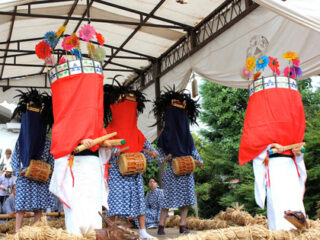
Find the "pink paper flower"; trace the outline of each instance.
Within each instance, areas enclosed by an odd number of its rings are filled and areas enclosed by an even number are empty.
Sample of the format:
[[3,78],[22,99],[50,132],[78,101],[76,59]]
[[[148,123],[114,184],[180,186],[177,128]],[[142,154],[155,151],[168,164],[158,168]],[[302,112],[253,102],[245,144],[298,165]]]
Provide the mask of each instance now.
[[52,66],[56,64],[56,60],[54,56],[52,55],[51,55],[45,58],[45,60],[46,64]]
[[296,78],[296,76],[295,69],[292,67],[287,67],[285,68],[283,74],[284,72],[284,76],[292,78]]
[[243,67],[241,72],[243,76],[247,79],[249,79],[250,78],[252,74],[251,71],[250,71],[245,67]]
[[70,36],[67,37],[66,36],[62,42],[62,48],[67,51],[71,50],[73,47],[71,43]]
[[95,32],[95,28],[92,26],[88,24],[83,26],[82,26],[79,32],[79,36],[85,41],[87,42],[94,38]]
[[292,59],[292,63],[293,63],[295,67],[299,67],[300,62],[299,58],[295,58],[297,59]]
[[62,64],[66,62],[66,59],[63,57],[62,56],[59,60],[59,64]]

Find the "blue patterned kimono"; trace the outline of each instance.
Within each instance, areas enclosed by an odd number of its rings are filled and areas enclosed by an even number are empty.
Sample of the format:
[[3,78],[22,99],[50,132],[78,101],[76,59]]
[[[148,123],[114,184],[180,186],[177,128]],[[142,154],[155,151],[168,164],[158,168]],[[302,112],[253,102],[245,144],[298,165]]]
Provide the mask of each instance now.
[[160,154],[158,158],[158,162],[163,163],[164,158],[169,154],[172,154],[171,158],[167,159],[167,168],[162,180],[164,185],[164,199],[162,207],[167,209],[172,208],[178,208],[195,204],[194,189],[195,185],[194,180],[193,173],[179,176],[175,175],[172,169],[172,159],[176,157],[187,156],[191,156],[202,164],[202,161],[195,147],[193,139],[190,133],[189,122],[188,116],[184,110],[176,107],[169,107],[164,114],[164,128],[158,139],[158,150]]
[[[54,199],[53,195],[49,191],[49,187],[50,179],[46,182],[41,182],[32,180],[22,176],[18,172],[22,170],[20,153],[19,148],[19,141],[17,141],[16,147],[12,155],[11,160],[12,167],[17,178],[16,184],[15,207],[16,211],[20,211],[24,210],[28,211],[43,210],[54,206]],[[41,155],[41,159],[43,159],[50,164],[52,171],[54,166],[54,158],[50,153],[51,141],[46,137],[43,153]]]
[[[175,175],[172,169],[172,158],[169,158],[167,161],[168,164],[162,180],[164,185],[164,198],[163,202],[162,207],[167,209],[172,208],[178,208],[184,206],[195,205],[195,199],[194,190],[195,186],[193,173],[185,175],[179,176]],[[200,163],[204,163],[203,162],[197,150],[194,148],[192,152],[192,157],[196,160],[200,161]],[[157,162],[162,163],[166,155],[161,148],[157,147],[160,155]]]
[[[113,155],[108,163],[112,166],[109,170],[109,178],[108,183],[110,191],[108,198],[108,203],[109,209],[107,212],[107,216],[112,216],[116,215],[127,218],[130,217],[134,217],[145,214],[145,207],[144,196],[143,181],[142,174],[129,175],[123,176],[120,172],[117,164],[118,156]],[[152,162],[153,158],[148,155],[144,153],[144,150],[152,151],[156,151],[154,147],[146,140],[144,144],[142,152],[145,155],[147,162]]]

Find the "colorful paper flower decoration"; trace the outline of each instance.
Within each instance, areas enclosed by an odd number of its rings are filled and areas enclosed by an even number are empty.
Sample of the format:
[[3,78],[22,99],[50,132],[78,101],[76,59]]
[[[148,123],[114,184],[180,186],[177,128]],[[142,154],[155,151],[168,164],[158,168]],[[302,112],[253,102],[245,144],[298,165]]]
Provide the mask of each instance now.
[[268,65],[272,71],[278,75],[280,75],[279,64],[278,60],[276,59],[278,58],[273,58],[269,56],[269,61]]
[[261,75],[261,72],[256,72],[258,73],[254,74],[253,78],[255,82]]
[[296,59],[292,59],[292,63],[293,63],[295,67],[299,67],[300,61],[298,57]]
[[302,71],[300,67],[294,67],[295,73],[297,78],[300,78],[302,75]]
[[248,58],[247,58],[245,66],[247,70],[251,71],[255,68],[256,62],[254,57],[252,56]]
[[35,48],[35,52],[39,59],[45,59],[49,56],[51,55],[52,50],[49,45],[48,45],[43,41],[41,41],[41,42],[37,44]]
[[58,30],[56,34],[56,37],[57,39],[61,37],[60,36],[65,32],[67,26],[61,26]]
[[243,67],[241,71],[241,76],[245,79],[249,79],[251,77],[252,73],[253,72],[249,71],[246,67]]
[[295,68],[293,67],[286,67],[284,70],[284,76],[292,78],[296,78]]
[[63,57],[62,56],[59,60],[59,64],[62,64],[66,62],[66,59]]
[[46,64],[52,66],[56,64],[56,60],[54,56],[52,55],[51,55],[45,58],[45,60]]
[[88,24],[83,26],[82,26],[79,32],[79,35],[83,40],[87,42],[91,40],[92,39],[93,39],[95,32],[95,31],[94,27]]
[[77,59],[81,59],[82,55],[80,50],[79,49],[75,49],[75,48],[71,50],[71,52],[76,58]]
[[67,51],[71,50],[73,47],[71,43],[70,42],[70,36],[67,37],[66,36],[62,42],[62,48]]
[[96,32],[95,35],[97,40],[102,47],[103,45],[105,41],[105,40],[102,34]]
[[52,31],[48,31],[44,36],[44,42],[48,44],[52,49],[55,48],[56,44],[57,46],[58,40],[56,36],[56,33]]
[[93,58],[94,56],[95,47],[94,44],[93,44],[90,42],[87,43],[88,54],[90,58]]
[[289,51],[287,52],[282,55],[283,58],[289,60],[290,61],[294,59],[297,59],[298,58],[298,54],[294,52]]
[[70,37],[70,43],[73,47],[74,48],[78,48],[80,47],[80,43],[79,39],[75,33],[73,33]]
[[263,56],[259,58],[256,62],[256,69],[259,70],[264,70],[265,68],[268,64],[270,60],[269,59],[267,56]]
[[106,54],[104,49],[99,47],[100,48],[96,48],[94,52],[94,59],[98,61],[103,61],[105,57],[105,53]]

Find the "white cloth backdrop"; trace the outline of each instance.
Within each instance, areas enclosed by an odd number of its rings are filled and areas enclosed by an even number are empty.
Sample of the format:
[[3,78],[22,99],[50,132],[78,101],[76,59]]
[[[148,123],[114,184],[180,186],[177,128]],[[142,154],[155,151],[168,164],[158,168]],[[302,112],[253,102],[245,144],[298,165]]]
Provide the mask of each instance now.
[[161,81],[168,82],[169,78],[176,83],[178,83],[189,78],[190,76],[182,73],[188,73],[192,70],[196,72],[203,77],[211,81],[222,85],[239,88],[248,88],[248,81],[241,78],[240,73],[241,68],[245,65],[246,53],[251,38],[258,35],[262,35],[268,39],[269,45],[265,53],[266,55],[278,58],[281,72],[287,65],[287,61],[282,58],[282,54],[288,51],[293,51],[298,53],[303,74],[302,78],[306,78],[320,73],[320,45],[316,43],[320,42],[320,33],[314,31],[288,20],[283,17],[276,14],[263,7],[259,7],[243,19],[189,58],[174,69],[162,77]]
[[279,15],[280,15],[290,20],[303,26],[314,30],[320,33],[320,4],[319,0],[290,0],[286,1],[274,0],[254,0],[255,2],[264,7],[265,7]]

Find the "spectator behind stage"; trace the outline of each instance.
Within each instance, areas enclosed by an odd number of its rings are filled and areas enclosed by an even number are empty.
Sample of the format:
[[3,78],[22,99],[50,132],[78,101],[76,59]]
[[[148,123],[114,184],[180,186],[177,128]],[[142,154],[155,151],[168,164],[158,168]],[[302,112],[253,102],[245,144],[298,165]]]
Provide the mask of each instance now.
[[158,227],[159,222],[160,218],[161,206],[163,199],[163,190],[158,188],[158,184],[154,178],[150,178],[149,181],[148,185],[150,189],[145,198],[146,210],[146,227],[149,228]]
[[15,185],[13,185],[12,190],[9,196],[5,201],[3,205],[2,210],[4,214],[8,214],[12,216],[14,216],[15,212]]
[[5,170],[5,174],[1,175],[0,178],[0,199],[1,207],[9,195],[12,189],[15,184],[15,179],[13,175],[13,171],[11,165],[9,165]]
[[[145,212],[146,222],[146,226],[148,229],[153,228],[157,228],[159,223],[160,217],[161,208],[161,204],[163,200],[163,190],[158,188],[158,184],[154,178],[150,178],[148,184],[150,191],[146,194],[145,199],[146,210]],[[137,218],[134,218],[135,224],[139,227],[138,223]]]
[[4,173],[4,169],[8,168],[10,166],[11,168],[10,160],[12,152],[12,150],[8,148],[7,150],[6,148],[5,154],[3,154],[2,158],[1,156],[0,165],[0,171],[3,171]]

